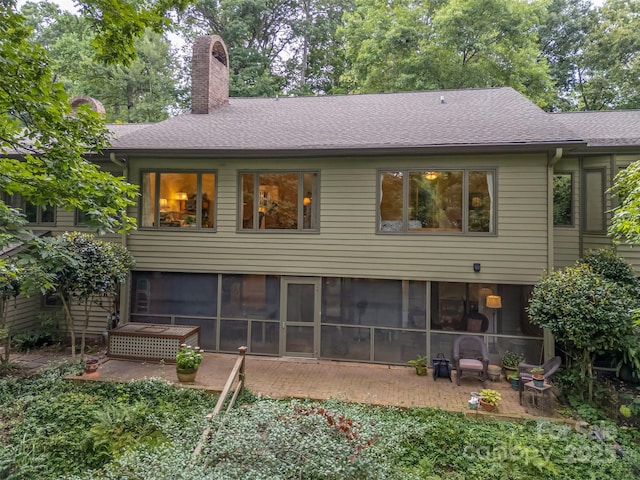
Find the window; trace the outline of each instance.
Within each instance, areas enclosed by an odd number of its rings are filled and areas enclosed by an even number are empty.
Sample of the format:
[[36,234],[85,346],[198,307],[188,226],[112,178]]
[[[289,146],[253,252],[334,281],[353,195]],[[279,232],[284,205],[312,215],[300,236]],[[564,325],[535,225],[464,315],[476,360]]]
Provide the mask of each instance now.
[[435,170],[415,171],[379,172],[379,221],[378,230],[382,232],[414,232],[495,233],[494,209],[495,187],[495,172],[490,170],[456,170],[452,171]]
[[573,226],[573,185],[571,173],[555,173],[553,177],[553,218],[555,226]]
[[590,170],[585,170],[584,177],[584,187],[582,191],[584,192],[584,231],[595,233],[604,233],[605,229],[605,212],[604,179],[605,173],[603,169],[594,169]]
[[78,209],[75,209],[75,215],[74,224],[77,226],[87,226],[87,222],[88,218],[86,213],[82,210]]
[[36,225],[54,225],[56,218],[56,207],[52,205],[46,205],[42,206],[36,205],[23,199],[21,195],[17,194],[10,195],[6,193],[3,197],[4,202],[14,208],[21,210],[29,224]]
[[266,172],[262,173],[240,173],[240,196],[239,216],[241,220],[239,228],[243,230],[285,230],[308,231],[318,230],[318,174],[313,172]]
[[182,228],[213,229],[214,225],[215,173],[193,172],[142,172],[141,226],[153,228]]

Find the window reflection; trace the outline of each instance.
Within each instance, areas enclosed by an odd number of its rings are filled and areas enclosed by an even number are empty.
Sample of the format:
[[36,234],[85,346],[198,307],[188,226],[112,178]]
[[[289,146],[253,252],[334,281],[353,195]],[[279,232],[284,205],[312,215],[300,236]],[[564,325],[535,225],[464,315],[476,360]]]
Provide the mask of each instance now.
[[[451,170],[425,170],[406,172],[381,172],[379,178],[380,197],[379,212],[379,231],[386,232],[452,232],[465,233],[476,232],[493,233],[495,229],[494,211],[495,175],[494,171]],[[467,200],[463,200],[463,195],[468,195]]]
[[242,216],[241,228],[251,230],[309,230],[318,228],[317,221],[318,216],[317,173],[284,172],[282,173],[244,173],[239,177],[242,191],[240,211]]

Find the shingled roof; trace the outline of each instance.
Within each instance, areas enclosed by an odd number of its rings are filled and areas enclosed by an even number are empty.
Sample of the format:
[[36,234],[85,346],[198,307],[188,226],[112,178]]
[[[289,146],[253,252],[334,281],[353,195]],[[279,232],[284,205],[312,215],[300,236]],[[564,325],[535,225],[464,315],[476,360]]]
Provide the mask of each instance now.
[[589,148],[608,147],[640,147],[640,110],[614,110],[612,111],[600,111],[572,112],[552,114],[554,117],[586,141]]
[[271,152],[283,154],[342,153],[365,151],[369,153],[397,151],[417,152],[424,151],[452,151],[468,149],[494,151],[509,149],[541,149],[581,144],[581,138],[555,116],[546,113],[513,89],[501,88],[311,97],[258,98],[229,98],[229,104],[207,114],[183,114],[118,137],[113,143],[113,149],[122,152],[183,152],[236,155],[267,154]]

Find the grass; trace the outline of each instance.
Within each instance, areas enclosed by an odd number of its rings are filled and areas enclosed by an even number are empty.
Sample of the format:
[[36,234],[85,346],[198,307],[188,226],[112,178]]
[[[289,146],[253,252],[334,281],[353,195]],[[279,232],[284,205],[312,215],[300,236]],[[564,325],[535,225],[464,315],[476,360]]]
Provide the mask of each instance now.
[[[199,391],[179,388],[155,378],[123,384],[104,382],[76,384],[62,379],[80,367],[61,363],[31,376],[12,375],[0,378],[0,479],[141,479],[308,479],[535,479],[632,478],[640,461],[640,449],[637,431],[605,423],[598,424],[606,439],[603,443],[593,436],[591,428],[572,429],[567,426],[542,422],[477,421],[435,409],[408,409],[366,406],[338,401],[314,402],[297,400],[279,401],[245,395],[229,415],[210,421],[204,416],[213,409],[216,398]],[[208,421],[213,431],[201,455],[194,460],[191,453]],[[622,459],[612,447],[616,440],[624,450]]]

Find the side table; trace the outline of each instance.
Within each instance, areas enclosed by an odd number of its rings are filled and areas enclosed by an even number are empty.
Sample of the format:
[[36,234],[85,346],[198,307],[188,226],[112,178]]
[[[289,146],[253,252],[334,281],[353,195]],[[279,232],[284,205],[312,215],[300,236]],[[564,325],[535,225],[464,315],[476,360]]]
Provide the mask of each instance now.
[[551,416],[553,413],[553,407],[552,386],[546,383],[541,387],[536,386],[532,380],[524,385],[525,408],[525,412],[545,416],[543,415]]

